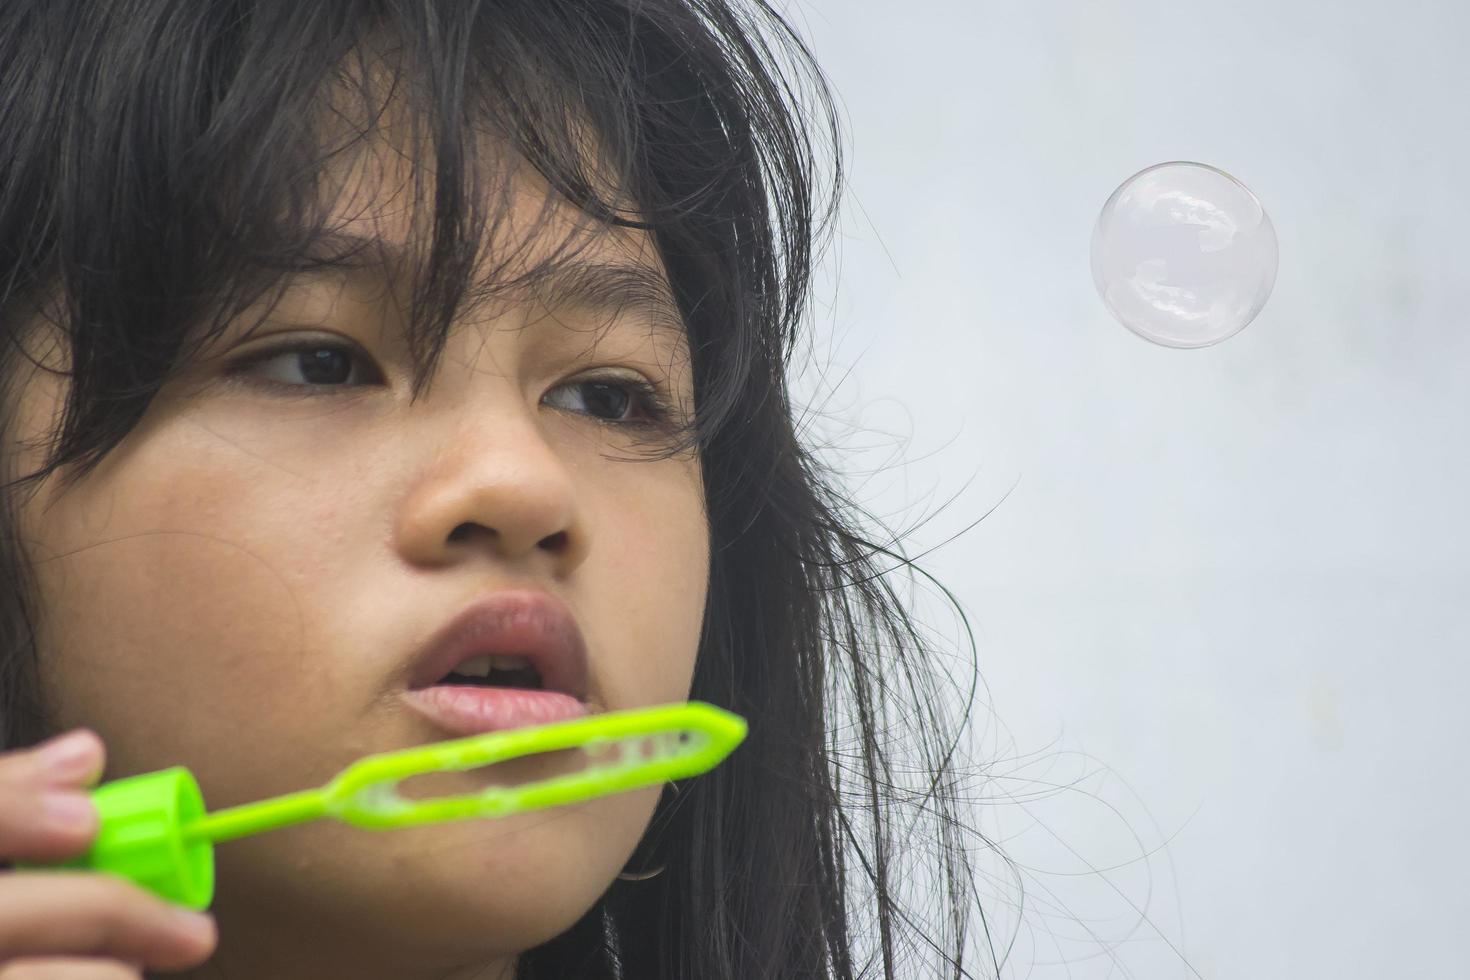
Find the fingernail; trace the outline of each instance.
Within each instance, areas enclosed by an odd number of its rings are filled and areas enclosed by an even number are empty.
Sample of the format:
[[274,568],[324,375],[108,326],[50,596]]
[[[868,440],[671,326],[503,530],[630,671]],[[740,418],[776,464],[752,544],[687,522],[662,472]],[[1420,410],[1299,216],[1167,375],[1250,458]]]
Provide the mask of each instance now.
[[50,741],[40,749],[38,758],[40,763],[51,775],[62,778],[81,776],[95,760],[97,737],[86,729],[78,729]]
[[50,792],[42,794],[42,810],[43,818],[48,825],[54,828],[72,831],[90,828],[96,820],[96,809],[90,798],[83,794],[72,792]]
[[206,913],[179,907],[175,907],[170,910],[171,921],[177,927],[179,931],[187,935],[191,940],[212,941],[215,930],[214,918]]

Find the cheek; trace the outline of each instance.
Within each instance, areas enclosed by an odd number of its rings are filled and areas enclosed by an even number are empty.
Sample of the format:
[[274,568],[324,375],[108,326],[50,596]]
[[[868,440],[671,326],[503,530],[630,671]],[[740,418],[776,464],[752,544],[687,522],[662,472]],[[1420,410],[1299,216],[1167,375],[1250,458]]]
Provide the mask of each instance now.
[[239,474],[180,467],[177,461],[191,457],[166,439],[142,444],[118,468],[106,467],[57,502],[34,525],[42,627],[39,633],[44,695],[63,728],[82,723],[95,728],[108,744],[108,772],[135,771],[205,755],[213,741],[239,740],[241,733],[301,726],[294,690],[302,690],[306,610],[292,586],[290,550],[302,551],[300,538],[282,537],[261,526],[259,503],[249,497],[257,484]]
[[638,506],[615,507],[599,519],[587,576],[586,601],[596,606],[587,610],[588,621],[602,626],[611,650],[604,651],[597,666],[612,704],[645,704],[687,700],[693,674],[706,599],[708,568],[708,530],[697,485],[672,480],[651,490],[647,482],[638,489]]

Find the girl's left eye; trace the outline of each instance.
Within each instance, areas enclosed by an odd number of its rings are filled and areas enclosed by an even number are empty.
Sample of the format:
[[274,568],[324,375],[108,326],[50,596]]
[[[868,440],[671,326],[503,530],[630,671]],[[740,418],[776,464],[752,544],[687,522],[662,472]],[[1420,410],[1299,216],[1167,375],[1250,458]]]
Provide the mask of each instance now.
[[[307,342],[273,349],[248,356],[232,365],[226,375],[231,384],[259,387],[285,392],[293,391],[303,397],[331,393],[330,388],[344,390],[363,386],[369,382],[346,383],[354,367],[361,365],[373,366],[371,360],[353,346],[332,342]],[[586,393],[581,399],[597,421],[616,426],[651,428],[666,425],[672,417],[672,408],[661,391],[646,380],[619,376],[594,376],[560,385],[555,391],[583,389]],[[262,378],[258,366],[275,361],[300,374],[306,382],[298,383]],[[625,416],[630,411],[643,413],[643,418]],[[608,411],[610,418],[595,414],[598,409]]]

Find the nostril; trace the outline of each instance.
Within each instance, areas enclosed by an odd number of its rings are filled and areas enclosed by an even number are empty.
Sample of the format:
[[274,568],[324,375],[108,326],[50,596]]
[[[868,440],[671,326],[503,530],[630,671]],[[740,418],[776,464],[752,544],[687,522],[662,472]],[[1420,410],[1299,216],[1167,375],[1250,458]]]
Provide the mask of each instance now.
[[467,522],[456,527],[450,534],[449,539],[452,542],[459,542],[470,536],[476,528],[487,531],[483,526],[472,522]]

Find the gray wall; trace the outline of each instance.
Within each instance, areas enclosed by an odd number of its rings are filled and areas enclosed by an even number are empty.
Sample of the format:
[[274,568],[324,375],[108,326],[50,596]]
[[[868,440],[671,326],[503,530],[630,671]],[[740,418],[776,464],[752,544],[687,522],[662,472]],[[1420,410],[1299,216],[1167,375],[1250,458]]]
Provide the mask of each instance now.
[[[910,554],[941,545],[924,563],[959,596],[977,636],[984,689],[972,713],[972,759],[994,765],[971,783],[971,819],[1020,865],[1019,880],[1000,860],[977,855],[998,950],[1015,941],[1004,976],[1041,979],[1466,977],[1468,847],[1464,844],[1467,657],[1470,652],[1470,337],[1465,324],[1470,8],[1453,0],[1166,2],[805,0],[785,6],[842,97],[851,175],[839,236],[819,278],[815,362],[797,384],[857,495],[893,527],[912,527]],[[1250,327],[1215,347],[1184,351],[1149,344],[1112,320],[1092,287],[1087,256],[1093,220],[1109,193],[1137,170],[1167,160],[1197,160],[1233,173],[1262,199],[1280,238],[1280,269],[1272,298]],[[963,629],[931,587],[915,599],[942,644],[962,649]]]

